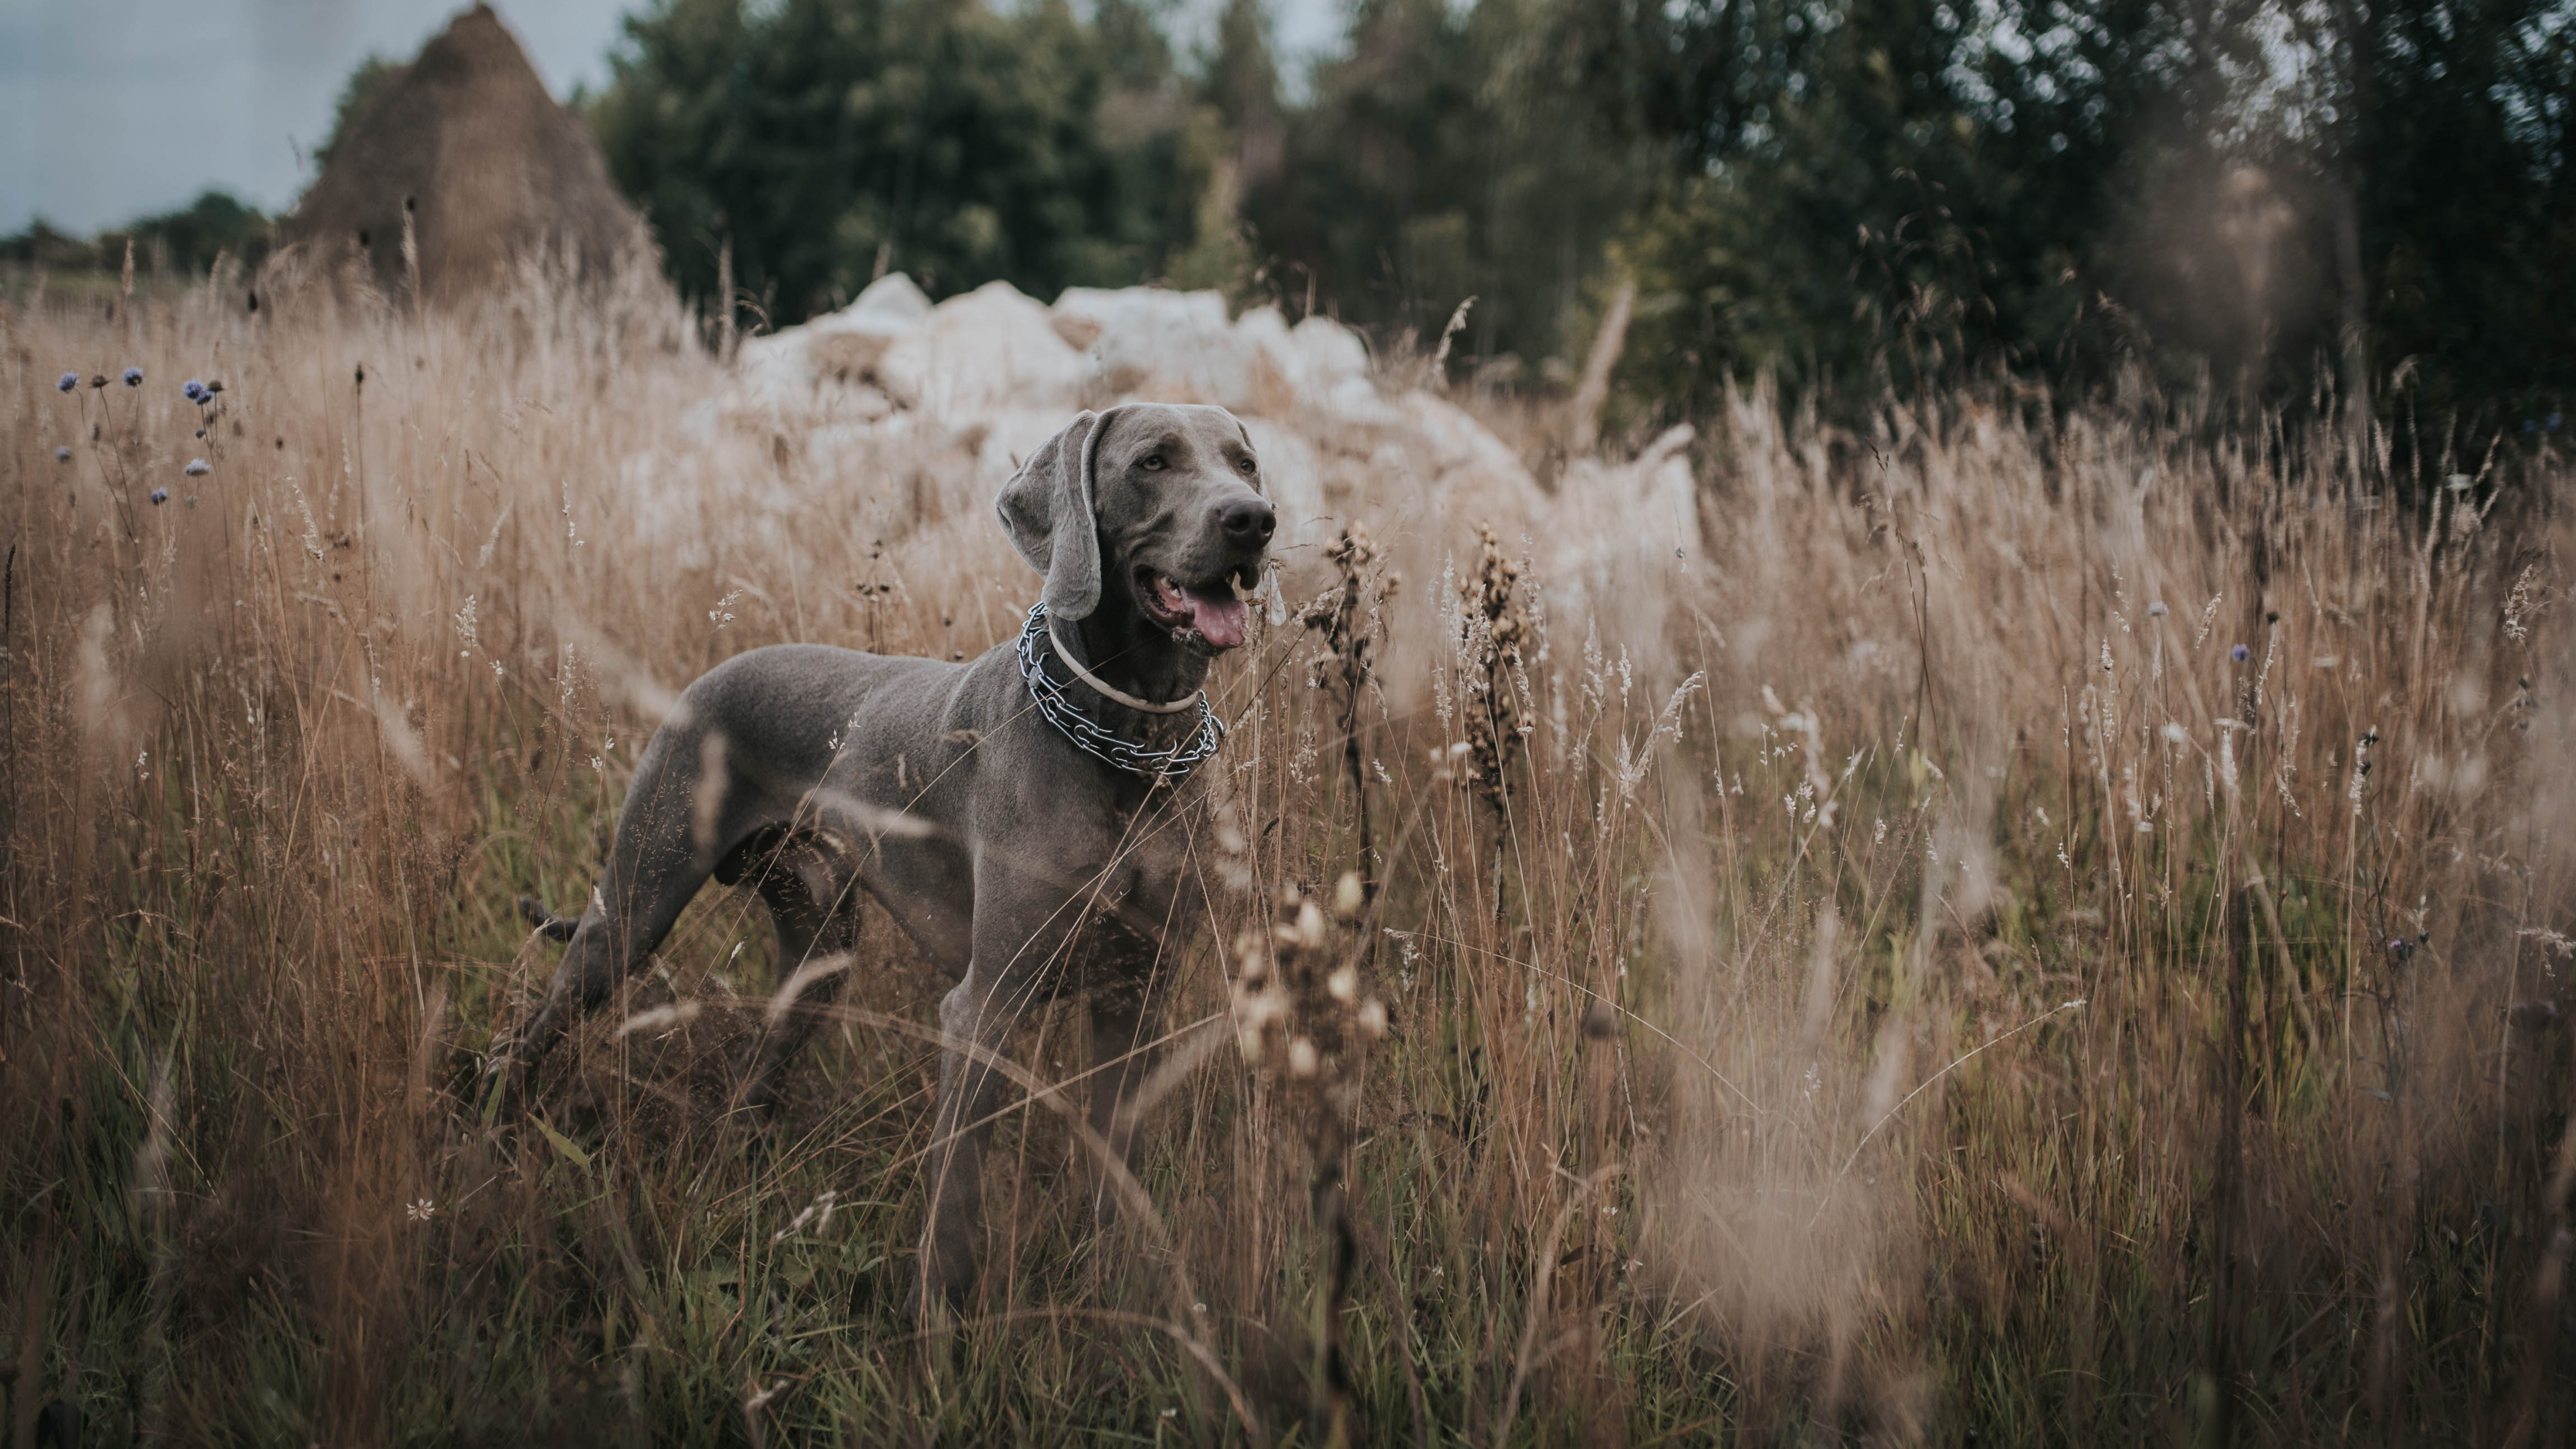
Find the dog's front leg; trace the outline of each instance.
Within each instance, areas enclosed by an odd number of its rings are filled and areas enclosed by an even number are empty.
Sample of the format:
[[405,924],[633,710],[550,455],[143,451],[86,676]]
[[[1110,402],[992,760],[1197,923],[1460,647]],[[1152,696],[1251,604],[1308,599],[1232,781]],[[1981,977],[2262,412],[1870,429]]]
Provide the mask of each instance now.
[[[1089,1114],[1091,1128],[1104,1143],[1108,1155],[1119,1167],[1132,1167],[1134,1141],[1139,1117],[1153,1105],[1138,1096],[1162,1054],[1155,1042],[1163,1018],[1153,976],[1145,973],[1095,989],[1090,1005],[1094,1074],[1090,1089]],[[1107,1230],[1121,1207],[1109,1162],[1095,1163],[1093,1202],[1096,1229]]]
[[997,974],[976,966],[942,999],[940,1014],[943,1042],[938,1100],[929,1164],[927,1211],[920,1257],[920,1300],[925,1310],[936,1302],[951,1308],[962,1306],[977,1277],[976,1236],[982,1197],[982,1159],[1004,1081],[990,1066],[1004,1043],[1004,1032],[991,1029],[1000,1013],[986,1009],[993,1004],[985,977]]
[[979,859],[970,963],[965,975],[943,999],[940,1012],[943,1043],[940,1089],[928,1166],[928,1206],[921,1251],[921,1301],[926,1309],[934,1295],[952,1307],[964,1304],[978,1274],[976,1242],[982,1195],[982,1164],[992,1121],[1008,1082],[997,1068],[1016,1025],[1054,983],[1080,911],[1064,890],[1045,887]]

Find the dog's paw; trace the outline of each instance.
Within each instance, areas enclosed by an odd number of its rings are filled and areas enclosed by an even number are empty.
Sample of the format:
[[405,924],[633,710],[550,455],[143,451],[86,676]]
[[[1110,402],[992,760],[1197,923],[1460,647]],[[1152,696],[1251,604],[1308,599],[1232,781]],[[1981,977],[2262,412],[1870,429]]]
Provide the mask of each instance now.
[[926,1339],[933,1339],[952,1331],[961,1320],[971,1293],[971,1286],[930,1281],[919,1270],[905,1271],[902,1308],[903,1320]]
[[955,1324],[973,1300],[977,1281],[977,1260],[971,1246],[952,1243],[944,1247],[926,1242],[919,1255],[903,1267],[905,1317],[921,1332],[943,1331]]

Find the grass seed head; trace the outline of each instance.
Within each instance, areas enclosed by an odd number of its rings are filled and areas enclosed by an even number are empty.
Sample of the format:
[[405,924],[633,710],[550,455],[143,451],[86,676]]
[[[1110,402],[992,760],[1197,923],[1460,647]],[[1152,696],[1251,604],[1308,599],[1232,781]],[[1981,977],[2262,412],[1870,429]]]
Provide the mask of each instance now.
[[1297,912],[1294,928],[1295,944],[1308,951],[1321,950],[1325,944],[1329,927],[1324,912],[1314,903],[1310,901],[1301,904]]
[[1346,920],[1356,918],[1365,906],[1366,900],[1365,888],[1357,872],[1343,872],[1336,884],[1334,904],[1336,913]]

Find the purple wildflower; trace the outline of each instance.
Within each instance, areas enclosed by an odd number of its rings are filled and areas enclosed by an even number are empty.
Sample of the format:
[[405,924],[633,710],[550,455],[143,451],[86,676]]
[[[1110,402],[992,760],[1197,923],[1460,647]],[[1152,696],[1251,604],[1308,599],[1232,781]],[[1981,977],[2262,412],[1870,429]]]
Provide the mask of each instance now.
[[77,387],[79,379],[77,373],[67,372],[60,376],[57,385],[59,392],[69,393]]
[[122,374],[123,382],[129,387],[138,387],[143,380],[143,371],[138,367],[129,366]]
[[56,447],[55,456],[57,463],[65,463],[71,461],[72,451],[68,445]]
[[191,379],[183,385],[183,395],[193,402],[202,402],[206,395],[206,388],[204,383],[199,380]]
[[189,460],[183,469],[184,474],[191,477],[204,476],[211,472],[211,466],[207,461],[201,458]]
[[2241,663],[2246,661],[2250,656],[2250,649],[2244,644],[2240,643],[2233,646],[2231,650],[2231,656],[2234,661]]
[[170,494],[166,487],[156,487],[149,496],[149,500],[153,505],[158,506],[166,502]]

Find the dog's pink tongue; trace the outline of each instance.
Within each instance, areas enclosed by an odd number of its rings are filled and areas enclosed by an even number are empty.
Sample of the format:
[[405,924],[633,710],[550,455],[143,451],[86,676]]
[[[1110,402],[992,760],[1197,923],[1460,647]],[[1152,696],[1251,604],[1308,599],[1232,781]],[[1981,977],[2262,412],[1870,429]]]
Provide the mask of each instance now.
[[1194,626],[1211,646],[1221,649],[1237,647],[1245,642],[1248,627],[1249,605],[1221,588],[1210,592],[1184,588],[1183,593],[1191,612]]

